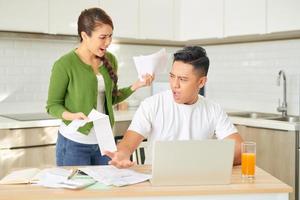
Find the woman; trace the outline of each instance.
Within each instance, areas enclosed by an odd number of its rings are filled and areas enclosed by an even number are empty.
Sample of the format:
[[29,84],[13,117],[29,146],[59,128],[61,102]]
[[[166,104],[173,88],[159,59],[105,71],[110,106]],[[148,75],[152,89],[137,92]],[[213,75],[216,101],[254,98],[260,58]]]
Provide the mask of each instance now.
[[111,43],[113,30],[113,24],[111,19],[101,8],[91,8],[83,11],[79,17],[78,22],[78,34],[80,38],[80,44],[78,48],[66,54],[56,61],[53,67],[49,87],[47,105],[47,112],[58,118],[62,118],[63,122],[59,129],[56,147],[56,157],[58,166],[85,165],[100,165],[108,163],[108,157],[101,155],[97,142],[94,129],[92,123],[89,123],[74,132],[70,132],[65,128],[72,120],[79,119],[87,119],[87,115],[93,108],[97,108],[98,111],[109,115],[111,126],[114,124],[113,105],[124,100],[136,90],[141,87],[150,85],[153,79],[151,75],[146,75],[143,81],[137,81],[132,86],[118,90],[117,85],[118,78],[116,73],[117,71],[117,62],[115,56],[106,51]]

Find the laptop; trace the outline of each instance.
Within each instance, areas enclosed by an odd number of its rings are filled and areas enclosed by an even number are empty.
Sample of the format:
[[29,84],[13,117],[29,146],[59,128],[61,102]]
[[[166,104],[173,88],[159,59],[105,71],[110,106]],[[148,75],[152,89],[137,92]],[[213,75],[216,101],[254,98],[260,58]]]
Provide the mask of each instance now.
[[190,140],[188,141],[156,141],[154,145],[154,151],[152,165],[152,177],[150,181],[153,186],[190,185],[201,185],[224,184],[230,184],[231,179],[234,155],[234,148],[235,140]]

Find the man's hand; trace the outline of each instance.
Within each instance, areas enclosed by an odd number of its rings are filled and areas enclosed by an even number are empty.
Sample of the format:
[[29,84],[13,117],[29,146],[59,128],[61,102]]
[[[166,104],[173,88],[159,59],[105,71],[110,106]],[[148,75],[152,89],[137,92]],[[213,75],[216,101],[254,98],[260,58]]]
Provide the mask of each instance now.
[[116,151],[117,152],[113,152],[105,151],[104,154],[109,157],[112,159],[110,160],[108,164],[112,165],[118,168],[128,168],[134,165],[135,163],[131,161],[130,160],[130,156],[122,152]]

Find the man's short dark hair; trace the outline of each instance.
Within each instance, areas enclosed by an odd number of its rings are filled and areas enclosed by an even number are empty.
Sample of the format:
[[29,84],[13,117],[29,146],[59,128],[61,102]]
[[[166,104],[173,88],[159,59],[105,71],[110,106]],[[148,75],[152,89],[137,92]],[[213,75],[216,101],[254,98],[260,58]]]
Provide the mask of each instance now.
[[207,56],[205,49],[199,46],[187,46],[182,49],[178,51],[174,54],[174,57],[173,62],[178,61],[185,62],[183,63],[191,64],[194,68],[200,72],[200,74],[206,76],[208,72],[209,66],[209,59]]

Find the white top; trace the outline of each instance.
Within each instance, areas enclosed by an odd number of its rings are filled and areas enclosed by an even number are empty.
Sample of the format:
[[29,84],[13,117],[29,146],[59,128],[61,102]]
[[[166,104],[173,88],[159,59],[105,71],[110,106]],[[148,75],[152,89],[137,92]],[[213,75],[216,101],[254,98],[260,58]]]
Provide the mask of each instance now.
[[[98,144],[96,137],[94,128],[91,129],[89,134],[87,135],[85,135],[77,131],[73,133],[68,132],[64,131],[66,124],[64,123],[62,123],[59,129],[59,132],[65,137],[71,140],[79,143],[88,144]],[[104,113],[104,105],[105,91],[105,87],[104,80],[101,74],[97,74],[96,77],[97,77],[98,85],[98,89],[97,106],[97,110],[102,113]]]
[[213,138],[214,133],[218,139],[222,139],[238,131],[230,121],[226,113],[221,109],[220,105],[207,100],[202,96],[199,95],[198,101],[194,104],[191,105],[179,104],[174,101],[171,89],[157,94],[144,100],[136,112],[131,124],[128,129],[136,132],[148,139],[148,146],[146,150],[146,164],[150,164],[152,157],[153,145],[155,140],[200,140]]

